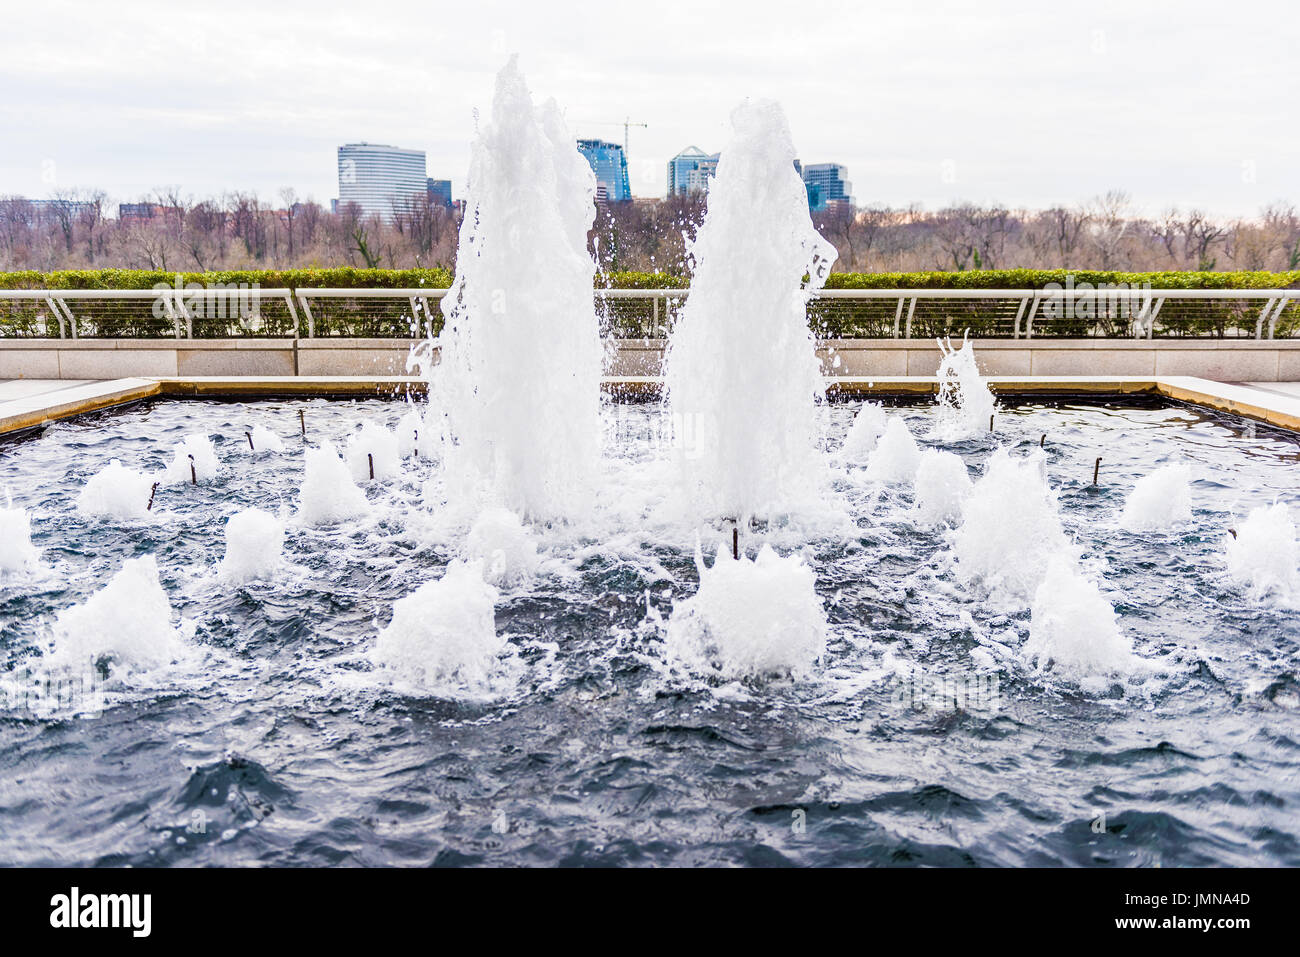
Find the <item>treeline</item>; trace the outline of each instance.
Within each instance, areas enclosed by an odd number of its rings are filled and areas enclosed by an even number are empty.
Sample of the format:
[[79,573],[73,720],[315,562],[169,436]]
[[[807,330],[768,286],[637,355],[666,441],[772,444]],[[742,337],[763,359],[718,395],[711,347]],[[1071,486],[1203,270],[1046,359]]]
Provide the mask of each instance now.
[[422,195],[394,205],[391,217],[363,216],[356,204],[345,204],[336,213],[311,200],[299,200],[292,190],[283,190],[278,205],[243,192],[197,202],[174,192],[161,192],[140,201],[124,216],[103,192],[66,192],[38,202],[18,197],[0,198],[0,271],[31,270],[45,271],[112,268],[173,272],[344,266],[363,268],[434,267],[454,265],[459,226],[459,213]]
[[[442,289],[450,286],[455,274],[445,267],[399,269],[335,267],[311,268],[165,272],[158,270],[105,268],[43,272],[32,270],[0,272],[0,289],[99,290],[148,290],[160,285],[212,287],[220,286],[301,289],[326,288],[357,289]],[[1041,289],[1054,285],[1082,289],[1115,286],[1161,289],[1267,289],[1300,288],[1300,271],[1193,271],[1179,270],[1146,272],[1048,269],[1008,269],[957,272],[939,271],[901,273],[833,273],[825,283],[828,289],[902,289],[925,288],[968,289]],[[619,271],[597,273],[595,286],[602,288],[629,289],[687,288],[690,277],[662,272]]]
[[[139,204],[149,214],[118,217],[103,193],[62,193],[40,203],[16,197],[0,198],[0,272],[84,270],[109,267],[170,273],[341,267],[364,269],[454,269],[460,214],[422,197],[394,207],[391,217],[361,216],[354,205],[334,212],[284,189],[275,204],[241,192],[199,201],[162,191]],[[1211,272],[1293,271],[1300,268],[1300,214],[1292,204],[1274,203],[1252,218],[1217,220],[1199,211],[1170,209],[1157,216],[1139,215],[1129,195],[1114,191],[1083,205],[1034,210],[964,204],[933,211],[872,206],[815,213],[816,228],[838,249],[837,273],[965,273],[997,270],[1066,268],[1134,272],[1196,271]],[[610,204],[599,207],[589,244],[603,272],[656,274],[679,279],[689,276],[688,244],[704,218],[706,198],[693,196]]]

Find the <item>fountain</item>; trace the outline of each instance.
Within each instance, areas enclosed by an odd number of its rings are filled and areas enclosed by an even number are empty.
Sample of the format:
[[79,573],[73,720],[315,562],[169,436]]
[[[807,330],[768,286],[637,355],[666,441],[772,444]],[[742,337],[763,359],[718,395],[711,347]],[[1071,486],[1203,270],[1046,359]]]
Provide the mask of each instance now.
[[921,452],[906,423],[898,416],[889,417],[885,430],[868,459],[866,478],[871,481],[887,484],[905,484],[913,482],[921,457]]
[[40,565],[40,554],[31,541],[30,519],[25,509],[14,508],[10,499],[9,507],[0,508],[0,576],[35,570]]
[[354,482],[349,467],[339,456],[332,442],[326,441],[318,448],[305,450],[305,474],[299,494],[299,515],[302,521],[311,525],[331,524],[368,514],[370,507],[364,493]]
[[159,478],[163,484],[172,485],[214,481],[221,473],[221,466],[213,444],[208,436],[200,434],[192,434],[186,436],[181,442],[176,444],[173,458]]
[[994,601],[1023,607],[1029,603],[1043,580],[1049,559],[1069,552],[1069,543],[1062,528],[1056,500],[1044,478],[1045,461],[1041,451],[1015,460],[1005,448],[998,448],[989,459],[984,475],[974,486],[962,506],[962,522],[953,541],[958,573],[963,580],[982,589]]
[[218,577],[229,584],[244,584],[252,581],[271,579],[281,565],[285,530],[283,522],[274,515],[262,509],[252,507],[238,511],[229,517],[226,524],[226,552],[217,570]]
[[1277,502],[1252,509],[1246,519],[1224,541],[1228,573],[1235,582],[1246,587],[1251,598],[1257,602],[1272,598],[1285,605],[1300,603],[1300,545],[1297,541],[1296,526],[1285,503]]
[[697,595],[676,605],[667,626],[666,643],[669,658],[695,672],[727,679],[781,675],[806,676],[825,652],[828,628],[825,612],[815,590],[814,571],[797,555],[781,557],[765,543],[753,560],[743,556],[736,561],[721,547],[711,568],[705,565],[702,552],[697,545],[695,560],[701,583]]
[[1190,520],[1192,513],[1190,489],[1190,469],[1183,463],[1173,463],[1161,467],[1138,480],[1127,499],[1119,520],[1121,527],[1131,531],[1151,531],[1169,527]]
[[[1294,757],[1300,546],[1295,539],[1294,442],[1192,409],[1127,401],[995,406],[969,343],[944,343],[938,403],[897,409],[824,395],[803,306],[833,257],[812,227],[781,108],[760,102],[739,107],[696,243],[692,290],[669,344],[665,403],[603,404],[591,258],[592,177],[552,104],[536,107],[513,61],[501,72],[490,118],[477,134],[457,275],[442,335],[416,354],[432,400],[364,399],[306,421],[299,406],[164,402],[49,428],[5,455],[17,502],[0,511],[0,715],[9,786],[0,856],[6,863],[223,864],[451,863],[959,863],[1140,862],[1137,840],[1085,826],[1102,767],[1108,790],[1170,818],[1154,828],[1171,863],[1296,863]],[[18,664],[109,672],[112,704],[86,724],[19,712],[14,692],[37,686]],[[104,801],[101,762],[66,760],[90,747],[113,758],[114,789],[147,827],[118,828],[123,801]],[[157,449],[169,450],[163,520],[145,521],[159,477],[121,464],[158,466]],[[209,834],[177,843],[172,821],[198,808],[214,817]],[[806,807],[817,841],[791,839],[790,813]],[[1196,509],[1186,468],[1179,443],[1195,443]],[[934,828],[937,806],[962,810],[959,828]],[[1105,487],[1087,487],[1102,443],[1107,455]],[[1003,695],[974,703],[964,689],[1001,683]],[[292,430],[305,454],[279,454]],[[662,443],[667,422],[688,442]]]
[[1022,651],[1025,658],[1039,667],[1078,681],[1089,691],[1105,690],[1108,676],[1121,676],[1142,670],[1142,663],[1133,655],[1132,642],[1119,630],[1116,613],[1095,582],[1085,576],[1074,562],[1059,554],[1048,559],[1042,584],[1037,589],[1033,598],[1029,636]]
[[690,296],[671,332],[665,360],[666,401],[676,430],[692,434],[691,453],[679,448],[675,459],[689,509],[700,518],[777,518],[820,496],[826,480],[825,464],[816,447],[820,429],[817,404],[825,392],[806,314],[807,292],[821,286],[837,253],[811,226],[806,190],[794,167],[795,151],[783,110],[777,103],[762,101],[742,104],[732,112],[732,136],[722,154],[709,192],[707,216],[689,250],[694,262]]
[[60,612],[54,622],[52,645],[47,661],[51,668],[76,668],[90,661],[109,670],[112,677],[155,669],[191,656],[195,650],[186,639],[193,627],[173,627],[171,605],[161,585],[156,560],[151,554],[126,561],[108,583],[84,602]]
[[152,491],[153,480],[149,475],[127,468],[119,459],[113,458],[109,464],[90,478],[76,499],[76,510],[84,517],[116,520],[148,518],[153,497]]
[[993,394],[979,372],[972,343],[964,335],[960,349],[954,349],[950,340],[938,340],[943,357],[936,373],[939,383],[938,404],[934,424],[934,435],[942,441],[951,442],[974,437],[992,430],[996,404]]
[[432,343],[415,358],[429,380],[433,425],[441,442],[449,496],[462,498],[493,497],[531,519],[550,520],[581,514],[587,508],[598,455],[600,380],[604,356],[592,294],[595,266],[587,250],[587,234],[594,220],[595,175],[576,147],[553,100],[536,107],[513,57],[498,76],[490,119],[474,141],[467,187],[467,211],[458,246],[456,278],[442,305],[447,319],[437,343],[438,362],[434,365]]
[[441,579],[428,582],[395,603],[391,623],[381,631],[370,657],[382,673],[401,683],[414,687],[423,692],[455,697],[489,694],[495,677],[500,674],[501,656],[510,650],[509,642],[495,631],[494,608],[498,590],[484,581],[483,569],[478,562],[451,561]]
[[933,526],[961,519],[963,505],[972,488],[972,484],[965,464],[959,456],[949,450],[927,449],[921,453],[916,470],[915,483],[915,504],[918,522],[928,526]]

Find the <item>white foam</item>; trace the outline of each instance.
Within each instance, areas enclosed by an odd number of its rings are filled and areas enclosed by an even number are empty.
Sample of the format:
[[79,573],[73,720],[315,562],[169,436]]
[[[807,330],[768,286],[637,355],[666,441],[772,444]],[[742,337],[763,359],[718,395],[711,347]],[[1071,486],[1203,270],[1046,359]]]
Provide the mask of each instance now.
[[255,454],[268,453],[278,453],[284,451],[284,442],[278,434],[259,424],[252,427],[250,432],[253,444],[251,452]]
[[282,521],[274,515],[256,507],[251,507],[233,514],[227,519],[225,531],[226,553],[218,568],[218,577],[231,584],[240,584],[255,580],[272,578],[281,564],[285,529]]
[[369,513],[369,504],[363,492],[355,485],[348,467],[338,455],[332,443],[326,441],[318,448],[305,450],[305,476],[299,493],[299,516],[306,523],[315,525],[330,524],[361,516]]
[[959,578],[979,587],[995,599],[1022,607],[1029,603],[1043,579],[1050,557],[1069,552],[1069,543],[1062,528],[1057,503],[1043,476],[1044,459],[1040,451],[1022,459],[1013,459],[1005,448],[998,448],[989,459],[985,472],[966,498],[962,508],[962,522],[955,535],[954,548]]
[[960,349],[954,349],[950,340],[938,340],[943,357],[937,371],[939,389],[933,434],[939,439],[950,442],[986,434],[989,430],[996,406],[994,396],[979,372],[972,344],[964,336]]
[[465,554],[468,560],[481,562],[485,580],[498,587],[513,587],[525,583],[535,575],[539,561],[536,542],[515,512],[502,508],[488,508],[481,513],[469,531],[465,544]]
[[1084,683],[1089,690],[1100,690],[1090,679],[1127,675],[1144,669],[1144,663],[1134,655],[1131,640],[1120,630],[1116,613],[1095,582],[1088,578],[1074,562],[1062,556],[1054,556],[1048,561],[1043,581],[1036,590],[1033,601],[1029,636],[1022,649],[1025,659],[1039,668]]
[[58,614],[53,629],[55,641],[47,662],[54,666],[83,666],[88,662],[107,662],[113,671],[142,671],[173,663],[191,655],[193,650],[172,622],[172,609],[160,582],[156,561],[152,555],[128,559],[110,581],[81,604],[69,608]]
[[667,625],[666,648],[669,658],[695,672],[733,678],[807,674],[826,651],[828,624],[822,601],[816,594],[814,571],[797,555],[781,557],[766,543],[753,561],[743,555],[736,561],[721,547],[712,567],[706,567],[698,546],[695,557],[701,580],[697,595],[676,605]]
[[399,455],[403,458],[417,457],[423,459],[431,458],[435,442],[430,438],[431,433],[426,427],[424,419],[415,408],[411,406],[404,414],[395,430],[397,435]]
[[149,503],[152,496],[153,477],[127,468],[117,459],[112,459],[108,465],[90,478],[76,500],[76,508],[79,514],[88,517],[124,520],[149,517]]
[[864,402],[856,414],[841,449],[841,458],[847,463],[865,464],[887,426],[887,418],[884,408],[876,403]]
[[965,464],[959,455],[945,450],[926,449],[921,454],[915,480],[915,508],[918,521],[922,524],[931,526],[960,519],[962,505],[973,487]]
[[[732,132],[709,189],[707,214],[689,251],[694,260],[691,293],[672,328],[665,361],[667,403],[681,441],[675,459],[685,498],[701,518],[772,516],[800,511],[809,500],[817,499],[828,472],[816,445],[822,428],[817,405],[824,387],[806,312],[807,293],[822,284],[836,253],[811,225],[805,186],[794,168],[795,150],[784,113],[776,102],[761,101],[744,103],[731,113]],[[811,275],[809,289],[803,288],[803,275]]]
[[866,473],[867,480],[891,484],[905,484],[913,481],[921,458],[921,452],[905,421],[898,415],[889,418],[883,434],[869,458]]
[[357,482],[370,481],[372,463],[374,480],[387,480],[401,475],[401,458],[398,435],[376,422],[366,421],[348,437],[344,455],[350,468],[353,479]]
[[1164,529],[1191,519],[1190,469],[1184,464],[1176,463],[1160,467],[1137,481],[1127,499],[1119,520],[1121,527],[1132,531]]
[[182,441],[176,444],[173,458],[160,478],[163,484],[171,485],[213,481],[219,476],[221,469],[214,445],[206,435],[196,433],[185,436]]
[[40,565],[40,554],[31,541],[30,519],[27,512],[21,508],[0,508],[0,575],[31,571]]
[[481,565],[452,560],[441,579],[424,583],[413,593],[395,602],[392,622],[380,632],[370,660],[395,681],[443,697],[476,697],[490,691],[509,643],[495,630],[494,607],[498,591],[483,580]]
[[1237,528],[1235,537],[1226,537],[1224,543],[1228,573],[1235,582],[1246,587],[1250,598],[1257,602],[1273,596],[1285,604],[1300,602],[1300,547],[1297,543],[1296,526],[1285,503],[1277,502],[1269,506],[1256,507]]

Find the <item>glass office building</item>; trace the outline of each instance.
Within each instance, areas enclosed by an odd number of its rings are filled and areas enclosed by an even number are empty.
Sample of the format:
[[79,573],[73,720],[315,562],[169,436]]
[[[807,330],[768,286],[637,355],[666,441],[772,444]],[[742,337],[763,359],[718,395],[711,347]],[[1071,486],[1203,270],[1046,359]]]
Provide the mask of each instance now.
[[707,154],[695,146],[689,146],[670,160],[667,165],[667,194],[670,198],[675,195],[686,195],[693,192],[707,192],[710,180],[716,173],[719,158],[719,154]]
[[816,212],[825,210],[839,204],[852,205],[851,185],[847,178],[847,168],[839,164],[822,163],[803,166],[802,174],[808,196],[810,210]]
[[375,214],[385,219],[393,218],[394,208],[427,191],[426,156],[424,151],[404,149],[380,144],[356,143],[339,146],[338,153],[339,210],[353,203],[359,207],[363,216]]
[[435,205],[440,205],[447,208],[451,208],[453,204],[451,180],[438,180],[430,178],[427,182],[427,189],[430,202]]
[[579,139],[577,143],[577,148],[587,160],[596,175],[597,183],[597,200],[615,202],[630,200],[632,196],[630,185],[627,160],[623,147],[619,144],[593,139]]

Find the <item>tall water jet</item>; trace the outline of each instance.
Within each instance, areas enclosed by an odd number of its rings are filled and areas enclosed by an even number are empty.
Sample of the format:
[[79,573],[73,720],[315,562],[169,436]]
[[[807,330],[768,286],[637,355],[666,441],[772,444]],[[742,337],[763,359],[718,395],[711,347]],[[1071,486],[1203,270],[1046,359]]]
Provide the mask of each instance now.
[[603,355],[594,303],[595,265],[587,249],[587,234],[594,220],[595,177],[552,101],[536,108],[514,57],[498,75],[491,117],[474,142],[467,186],[468,208],[459,238],[456,277],[443,305],[447,320],[438,342],[440,360],[428,372],[432,410],[439,411],[449,495],[471,495],[485,484],[510,507],[532,519],[571,517],[584,509],[598,457],[600,385]]
[[691,502],[701,517],[767,517],[790,512],[819,489],[824,466],[816,448],[819,426],[816,404],[824,388],[806,313],[807,295],[822,284],[837,253],[812,227],[805,186],[794,167],[795,150],[785,116],[779,104],[767,101],[741,104],[731,115],[733,131],[709,190],[707,215],[690,250],[694,263],[691,293],[672,331],[664,366],[667,402],[676,428],[694,437],[690,448],[677,450],[678,466]]

